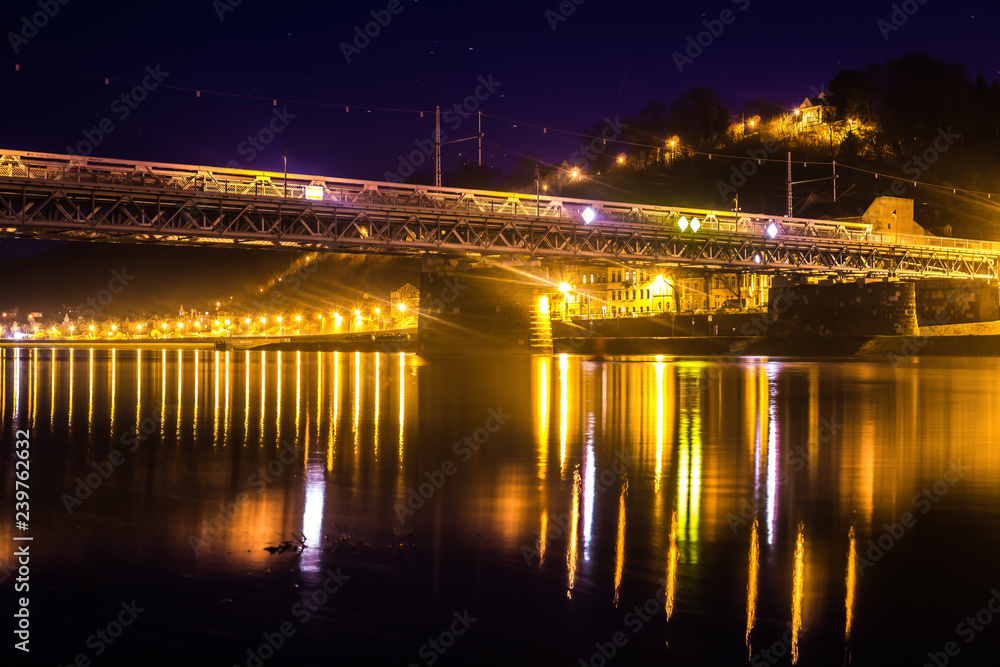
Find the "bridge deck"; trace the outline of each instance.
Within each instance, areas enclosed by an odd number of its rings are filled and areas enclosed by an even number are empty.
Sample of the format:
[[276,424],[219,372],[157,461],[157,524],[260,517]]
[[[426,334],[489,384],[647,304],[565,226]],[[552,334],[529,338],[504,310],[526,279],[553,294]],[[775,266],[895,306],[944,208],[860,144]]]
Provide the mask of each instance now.
[[641,261],[697,267],[851,275],[997,277],[1000,244],[975,240],[874,235],[867,224],[743,214],[717,211],[488,191],[430,187],[289,174],[286,187],[283,174],[201,166],[138,162],[0,150],[0,234],[14,236],[180,244],[249,245],[369,253],[432,253],[554,257],[577,260]]

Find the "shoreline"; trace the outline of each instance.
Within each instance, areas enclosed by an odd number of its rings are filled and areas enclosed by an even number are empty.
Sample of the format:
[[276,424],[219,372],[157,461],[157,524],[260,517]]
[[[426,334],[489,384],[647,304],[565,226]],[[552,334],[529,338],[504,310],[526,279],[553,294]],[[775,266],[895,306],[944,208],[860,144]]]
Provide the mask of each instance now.
[[1000,356],[1000,335],[955,335],[917,336],[833,336],[756,338],[738,337],[686,338],[589,338],[557,339],[554,344],[554,353],[619,356],[630,355],[663,355],[689,357],[785,357],[804,358],[851,357],[866,358],[887,357],[890,361],[923,356]]
[[[553,354],[605,355],[611,356],[662,355],[686,357],[873,357],[885,356],[889,360],[925,356],[1000,356],[1000,334],[939,334],[935,335],[894,336],[738,337],[734,336],[633,338],[581,337],[559,338],[553,340]],[[253,339],[153,340],[147,341],[125,340],[42,340],[0,341],[0,348],[51,349],[188,350],[215,351],[217,342],[232,343],[231,351],[289,351],[310,352],[333,351],[350,352],[417,353],[416,341],[365,341],[299,340],[284,338],[277,340]],[[497,351],[484,349],[482,355]],[[474,353],[457,354],[453,356],[467,356]]]

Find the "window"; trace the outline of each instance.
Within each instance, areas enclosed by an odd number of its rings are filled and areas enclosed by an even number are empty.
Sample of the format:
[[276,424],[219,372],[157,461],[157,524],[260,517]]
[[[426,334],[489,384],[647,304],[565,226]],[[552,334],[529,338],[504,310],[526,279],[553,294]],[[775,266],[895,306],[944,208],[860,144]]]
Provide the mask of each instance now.
[[587,277],[585,273],[582,277],[582,282],[583,284],[587,284]]

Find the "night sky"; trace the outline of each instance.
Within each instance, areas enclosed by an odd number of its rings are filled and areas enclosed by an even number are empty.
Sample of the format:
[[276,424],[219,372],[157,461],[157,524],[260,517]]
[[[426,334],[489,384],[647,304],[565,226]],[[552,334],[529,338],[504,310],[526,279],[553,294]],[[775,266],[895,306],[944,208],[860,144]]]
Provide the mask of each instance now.
[[[838,71],[920,51],[966,64],[972,78],[981,69],[990,81],[1000,73],[1000,57],[995,48],[1000,11],[993,2],[908,1],[895,10],[891,3],[767,3],[755,0],[673,3],[582,1],[578,6],[553,2],[429,2],[266,3],[253,0],[205,0],[182,3],[109,3],[12,0],[2,4],[0,148],[64,153],[71,149],[106,157],[281,171],[283,149],[288,151],[290,172],[382,180],[399,169],[399,157],[433,137],[433,114],[367,110],[363,107],[431,111],[437,103],[446,110],[479,91],[483,112],[520,122],[485,119],[485,162],[509,170],[516,156],[535,155],[550,163],[564,160],[585,140],[528,124],[581,132],[608,118],[638,114],[652,99],[668,104],[693,86],[710,86],[737,112],[751,96],[772,99],[790,107],[821,89]],[[151,71],[158,71],[162,83],[129,108],[119,100]],[[372,10],[391,19],[364,48],[354,51],[355,29],[373,21]],[[475,141],[445,146],[445,173],[462,159],[475,158]],[[443,127],[448,140],[476,133],[475,115],[459,123],[456,115]],[[678,70],[676,59],[702,31],[703,51]],[[260,151],[244,141],[269,126],[282,128]],[[23,23],[49,5],[59,8],[37,31]],[[88,135],[100,144],[90,149]]]

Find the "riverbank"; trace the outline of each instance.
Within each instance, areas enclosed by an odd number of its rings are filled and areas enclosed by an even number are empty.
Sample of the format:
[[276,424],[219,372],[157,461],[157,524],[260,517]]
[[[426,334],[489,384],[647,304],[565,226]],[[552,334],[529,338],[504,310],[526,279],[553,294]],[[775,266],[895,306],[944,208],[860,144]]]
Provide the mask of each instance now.
[[1000,335],[941,335],[937,336],[833,336],[765,338],[725,337],[701,338],[576,338],[555,340],[554,347],[556,353],[617,356],[634,355],[654,355],[708,357],[730,356],[741,357],[886,357],[892,360],[924,356],[1000,356]]
[[[973,324],[922,328],[919,336],[839,336],[783,337],[702,336],[696,337],[567,337],[554,339],[554,353],[561,354],[622,356],[657,355],[689,357],[850,357],[886,357],[890,360],[923,356],[1000,356],[1000,323]],[[0,341],[0,348],[158,350],[223,350],[228,343],[232,351],[254,350],[259,351],[416,353],[418,348],[414,335],[410,340],[353,340],[311,337],[240,339],[219,338],[136,340],[42,340]],[[975,334],[965,332],[977,330],[984,332]]]

